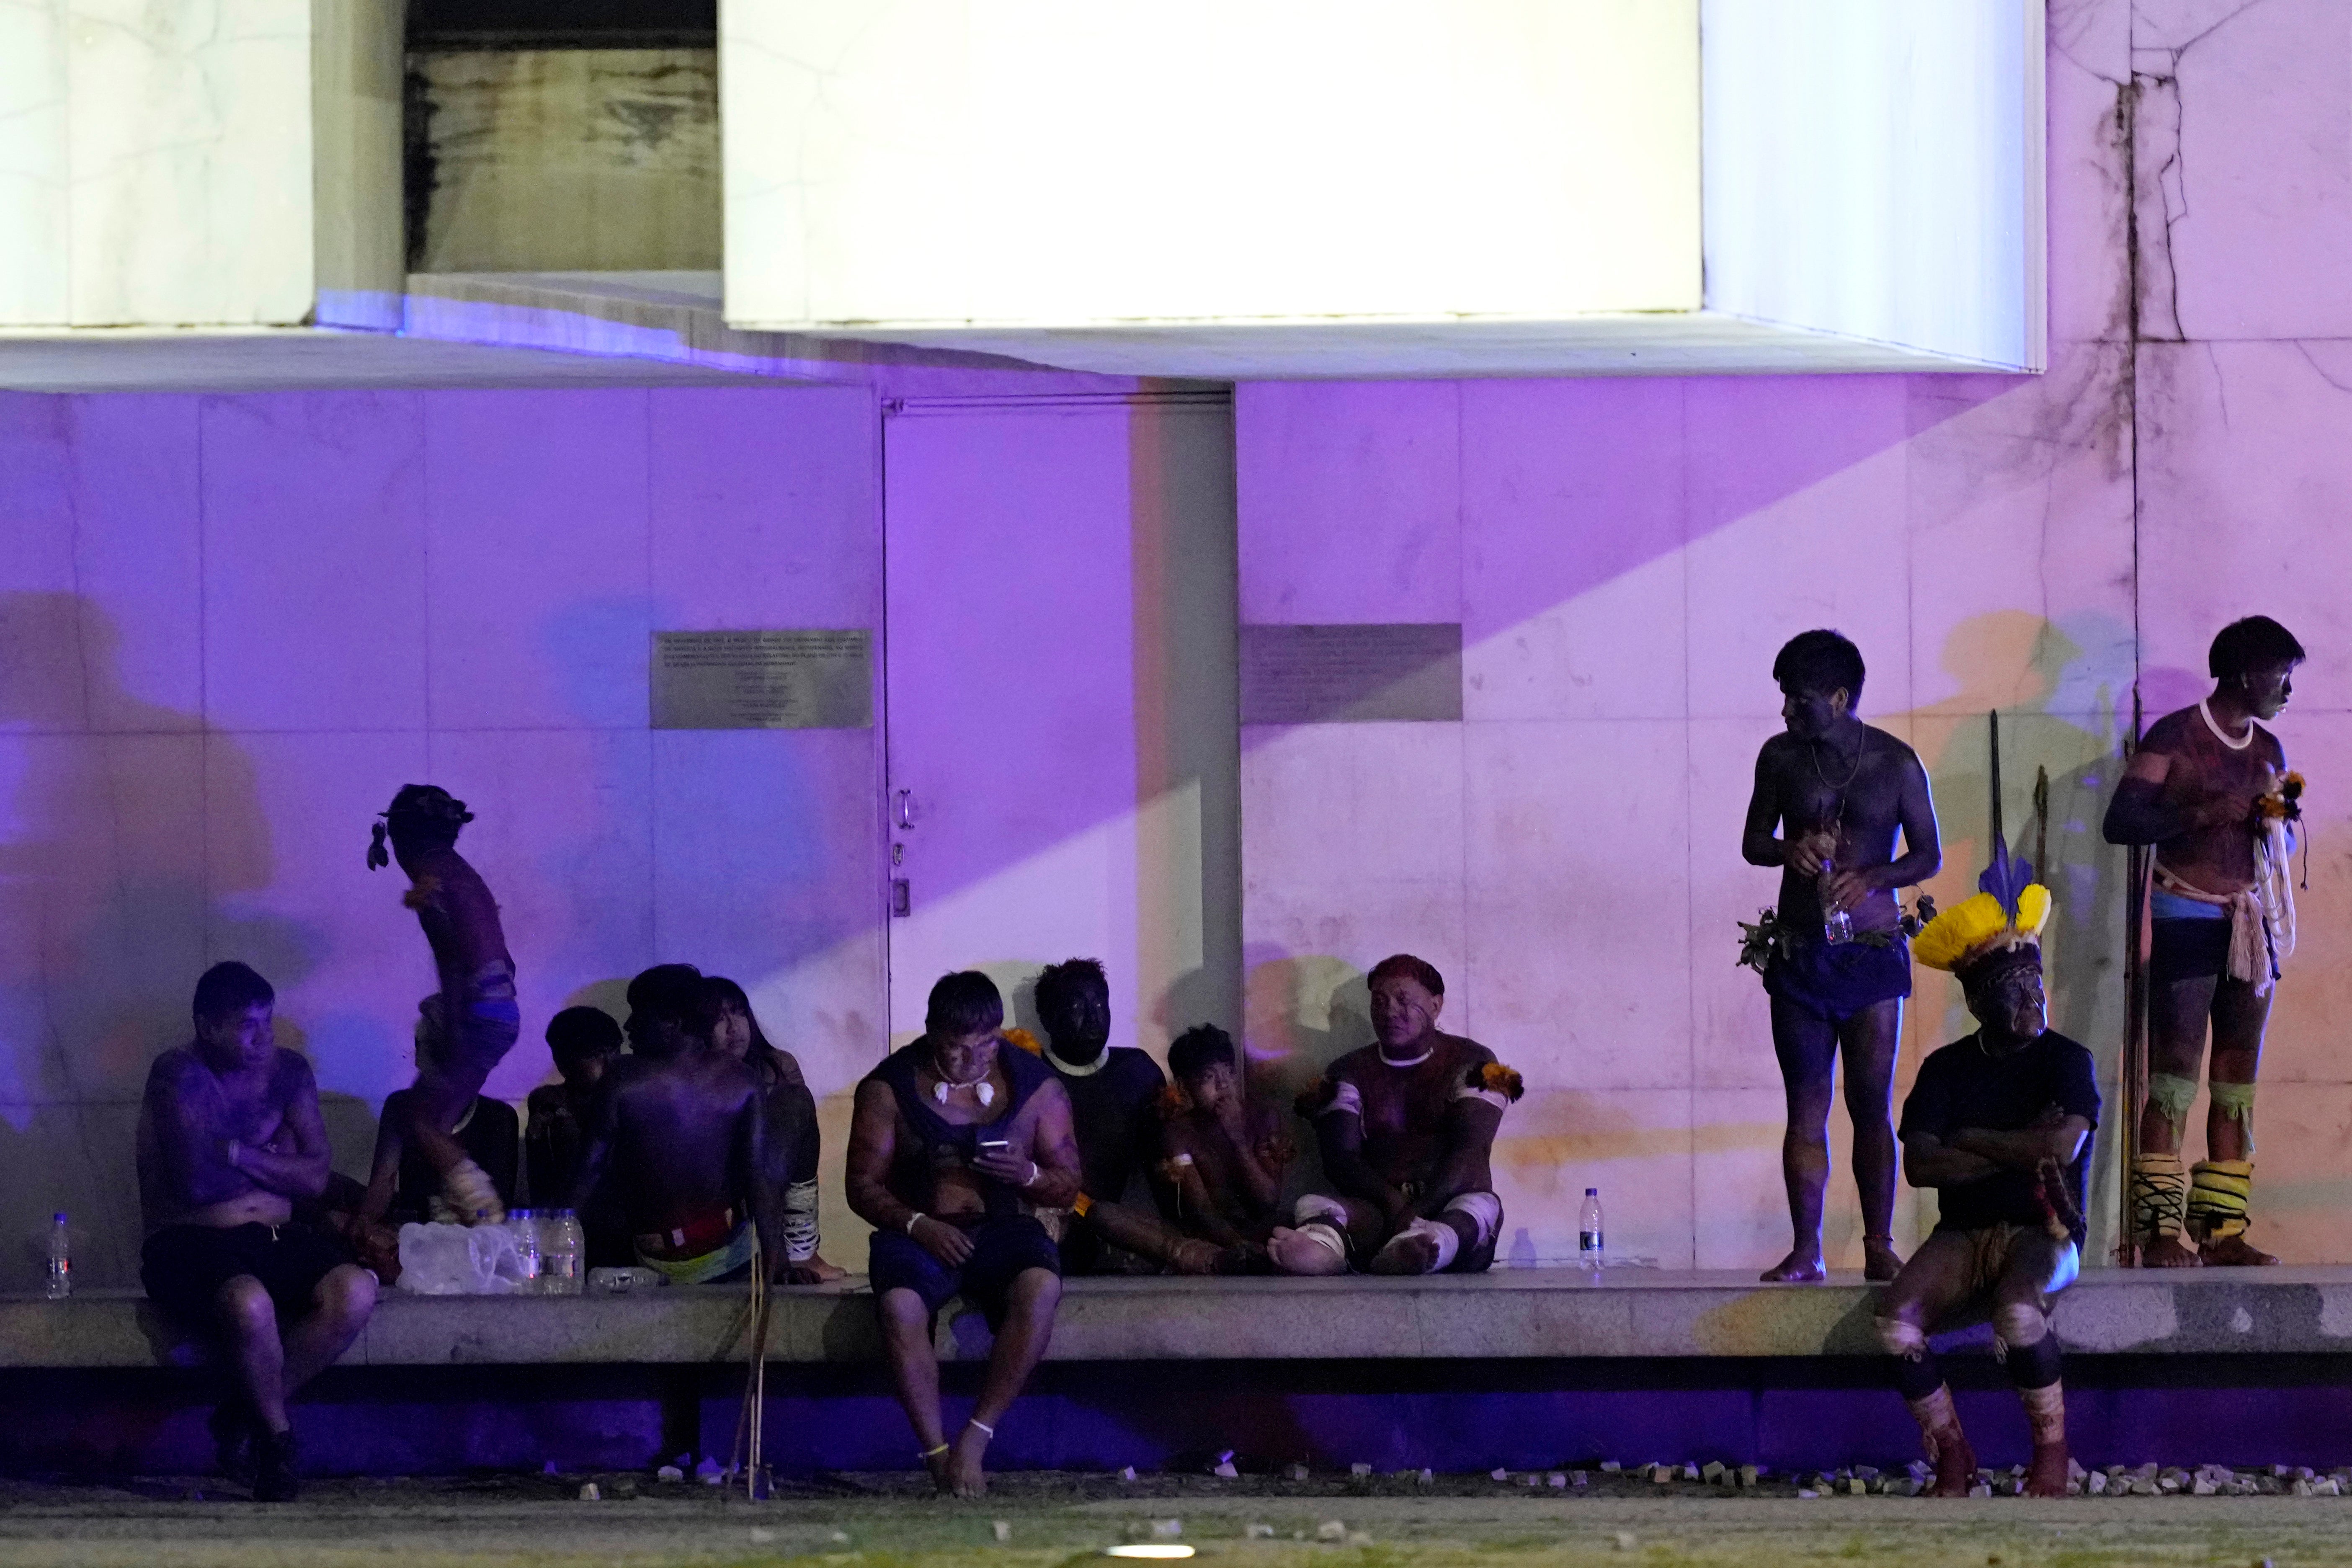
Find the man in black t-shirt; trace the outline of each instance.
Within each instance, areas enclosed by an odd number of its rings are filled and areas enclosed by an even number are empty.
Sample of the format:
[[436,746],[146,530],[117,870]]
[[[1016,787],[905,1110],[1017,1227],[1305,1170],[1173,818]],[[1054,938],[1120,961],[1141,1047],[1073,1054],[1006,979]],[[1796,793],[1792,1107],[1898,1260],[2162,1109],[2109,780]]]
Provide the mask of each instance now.
[[1108,1045],[1111,1018],[1107,975],[1097,959],[1075,958],[1045,969],[1035,984],[1036,1002],[1047,1039],[1038,1053],[1067,1093],[1082,1169],[1082,1188],[1068,1213],[1057,1216],[1064,1274],[1139,1272],[1211,1273],[1241,1271],[1245,1260],[1184,1234],[1143,1205],[1124,1201],[1136,1176],[1150,1173],[1160,1148],[1159,1102],[1167,1087],[1166,1076],[1147,1051]]
[[2082,1045],[2049,1030],[2038,933],[2049,912],[2046,889],[2026,887],[2012,911],[1989,892],[1978,895],[1933,922],[1914,943],[1915,958],[1957,973],[1980,1029],[1928,1057],[1904,1107],[1899,1131],[1909,1182],[1938,1189],[1939,1224],[1885,1289],[1876,1309],[1881,1342],[1895,1360],[1895,1382],[1921,1426],[1927,1456],[1936,1468],[1935,1496],[1966,1496],[1975,1478],[1976,1461],[1927,1337],[1929,1331],[1970,1312],[1989,1311],[2032,1427],[2033,1449],[2025,1491],[2035,1496],[2064,1496],[2069,1474],[2059,1348],[2048,1322],[2049,1299],[2078,1277],[2083,1231],[2080,1202],[2100,1105],[2091,1057]]

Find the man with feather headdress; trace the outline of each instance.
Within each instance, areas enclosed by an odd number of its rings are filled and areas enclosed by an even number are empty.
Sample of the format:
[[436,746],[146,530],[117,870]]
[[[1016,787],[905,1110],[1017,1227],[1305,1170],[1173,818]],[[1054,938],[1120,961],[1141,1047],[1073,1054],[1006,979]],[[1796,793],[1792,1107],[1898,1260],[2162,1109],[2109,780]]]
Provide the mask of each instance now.
[[1955,973],[1979,1028],[1927,1057],[1904,1105],[1899,1131],[1908,1182],[1938,1190],[1938,1224],[1881,1295],[1875,1319],[1883,1346],[1894,1357],[1896,1385],[1920,1425],[1938,1495],[1967,1496],[1977,1464],[1927,1335],[1939,1324],[1988,1314],[2032,1430],[2032,1458],[2025,1489],[2033,1496],[2063,1496],[2069,1476],[2059,1348],[2049,1324],[2049,1299],[2078,1277],[2084,1227],[2081,1205],[2100,1103],[2092,1058],[2084,1047],[2048,1028],[2040,935],[2051,913],[2051,895],[2007,849],[1999,827],[1997,761],[1993,862],[1977,894],[1927,923],[1911,945],[1917,963]]

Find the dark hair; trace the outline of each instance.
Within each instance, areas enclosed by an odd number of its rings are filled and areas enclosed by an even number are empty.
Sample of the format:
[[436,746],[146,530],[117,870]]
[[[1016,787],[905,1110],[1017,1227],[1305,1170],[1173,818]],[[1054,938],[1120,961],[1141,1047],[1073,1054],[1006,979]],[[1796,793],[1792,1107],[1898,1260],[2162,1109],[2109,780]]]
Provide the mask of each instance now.
[[1858,707],[1865,675],[1864,660],[1856,645],[1839,632],[1827,628],[1803,631],[1785,644],[1776,657],[1771,672],[1774,681],[1786,689],[1823,694],[1843,688],[1848,693],[1850,710]]
[[664,963],[648,968],[631,980],[625,994],[632,1014],[642,1013],[650,1017],[667,1018],[684,1026],[691,1026],[698,1016],[703,977],[695,965],[681,963]]
[[620,1026],[606,1012],[595,1006],[581,1005],[564,1008],[551,1019],[544,1034],[558,1069],[567,1073],[575,1065],[595,1057],[619,1054],[624,1045]]
[[2209,671],[2216,680],[2242,676],[2269,667],[2298,664],[2307,657],[2302,645],[2283,625],[2268,616],[2252,615],[2228,625],[2215,637],[2209,653]]
[[714,1033],[720,1014],[730,1010],[740,1013],[750,1025],[751,1036],[747,1055],[752,1057],[776,1049],[765,1037],[747,993],[738,982],[724,976],[706,976],[702,984],[696,1030],[706,1037]]
[[927,1005],[925,1026],[928,1034],[964,1035],[997,1028],[1003,1021],[1003,1003],[998,988],[987,975],[976,971],[962,971],[946,974],[931,987]]
[[1062,1002],[1085,987],[1099,987],[1108,995],[1108,977],[1100,961],[1090,958],[1073,958],[1047,967],[1037,977],[1034,989],[1040,1016],[1057,1012]]
[[1444,990],[1442,975],[1433,965],[1413,955],[1399,953],[1384,959],[1375,965],[1367,977],[1368,988],[1391,977],[1404,977],[1413,979],[1433,995],[1443,996]]
[[203,973],[194,989],[192,1012],[199,1028],[205,1023],[256,1005],[274,1005],[275,992],[268,981],[250,966],[238,961],[217,963]]
[[383,816],[395,836],[406,840],[426,844],[444,843],[454,844],[462,826],[476,818],[464,804],[440,786],[413,784],[403,786]]
[[1195,1080],[1217,1065],[1237,1066],[1235,1047],[1228,1033],[1213,1026],[1201,1025],[1187,1030],[1171,1043],[1167,1058],[1171,1075],[1180,1081]]

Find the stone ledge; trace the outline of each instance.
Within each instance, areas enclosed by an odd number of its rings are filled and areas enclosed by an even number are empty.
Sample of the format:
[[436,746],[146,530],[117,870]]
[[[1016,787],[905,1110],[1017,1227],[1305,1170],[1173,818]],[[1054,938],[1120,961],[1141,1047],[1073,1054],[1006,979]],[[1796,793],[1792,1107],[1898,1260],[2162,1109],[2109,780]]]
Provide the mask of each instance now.
[[[1620,1270],[1595,1281],[1578,1270],[1504,1270],[1478,1278],[1282,1279],[1086,1279],[1068,1281],[1050,1356],[1056,1361],[1308,1360],[1857,1356],[1877,1354],[1866,1288],[1853,1275],[1811,1287],[1763,1287],[1745,1274]],[[419,1298],[391,1291],[343,1365],[691,1364],[743,1361],[748,1353],[748,1292],[739,1288],[660,1289],[631,1296],[561,1299]],[[2168,1273],[2094,1269],[2059,1300],[2056,1329],[2070,1352],[2172,1354],[2352,1352],[2352,1267]],[[200,1365],[204,1350],[175,1331],[136,1292],[87,1292],[66,1303],[0,1296],[0,1368],[89,1368]],[[777,1291],[769,1357],[779,1363],[872,1363],[879,1342],[863,1279]],[[989,1336],[977,1313],[950,1312],[939,1330],[942,1354],[967,1361],[985,1355]],[[1985,1340],[1980,1327],[1962,1334],[1962,1345]]]

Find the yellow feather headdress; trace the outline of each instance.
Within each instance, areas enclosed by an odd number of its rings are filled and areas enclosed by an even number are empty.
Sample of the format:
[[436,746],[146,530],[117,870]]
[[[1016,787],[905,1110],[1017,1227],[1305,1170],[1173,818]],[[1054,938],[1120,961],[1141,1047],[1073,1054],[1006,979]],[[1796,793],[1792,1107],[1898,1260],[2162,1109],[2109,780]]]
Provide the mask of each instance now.
[[2028,885],[2019,893],[2017,915],[2013,922],[1998,897],[1989,892],[1979,892],[1937,916],[1912,942],[1912,955],[1918,963],[1941,970],[1956,972],[1991,953],[2030,944],[2036,946],[2052,911],[2052,896],[2046,887],[2037,882]]

